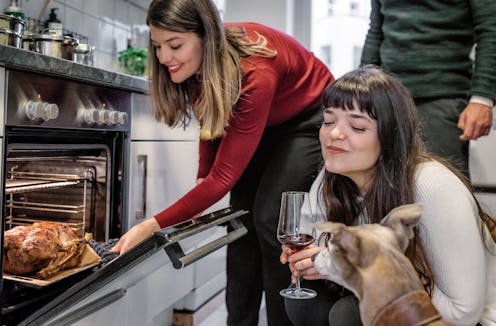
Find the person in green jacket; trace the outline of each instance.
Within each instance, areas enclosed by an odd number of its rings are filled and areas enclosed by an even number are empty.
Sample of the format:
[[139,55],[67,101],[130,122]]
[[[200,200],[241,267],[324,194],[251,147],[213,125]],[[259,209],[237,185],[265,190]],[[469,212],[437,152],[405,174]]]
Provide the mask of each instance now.
[[370,25],[362,52],[361,65],[374,64],[397,77],[411,92],[416,105],[422,129],[422,138],[431,152],[449,160],[468,176],[468,152],[469,140],[474,140],[489,133],[492,125],[494,101],[496,97],[496,0],[420,0],[412,1],[390,0],[372,0]]

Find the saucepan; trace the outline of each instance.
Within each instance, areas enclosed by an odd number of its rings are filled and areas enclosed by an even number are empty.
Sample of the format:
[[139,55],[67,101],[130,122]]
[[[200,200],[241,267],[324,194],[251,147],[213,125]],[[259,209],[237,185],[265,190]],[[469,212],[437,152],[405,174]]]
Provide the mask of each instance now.
[[74,56],[74,48],[78,45],[79,41],[75,38],[68,36],[52,34],[38,34],[33,37],[34,41],[31,47],[33,51],[43,54],[57,58],[67,59],[72,61]]
[[25,25],[25,21],[16,17],[0,14],[0,45],[6,45],[13,46],[18,48],[22,48],[22,39],[24,31]]

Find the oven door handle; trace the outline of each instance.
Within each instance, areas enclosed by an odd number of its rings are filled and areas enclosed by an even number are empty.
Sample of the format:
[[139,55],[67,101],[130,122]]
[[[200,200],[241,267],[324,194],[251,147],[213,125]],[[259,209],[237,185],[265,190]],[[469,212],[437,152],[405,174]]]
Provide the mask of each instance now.
[[[203,216],[197,219],[193,219],[159,231],[155,235],[161,237],[165,244],[164,249],[171,261],[174,268],[179,269],[183,268],[205,256],[236,240],[245,235],[248,231],[239,218],[249,212],[242,210],[234,211],[230,208],[224,210],[215,212],[210,215]],[[225,226],[229,225],[227,234],[185,254],[179,242],[179,241],[205,230],[217,226]]]
[[135,217],[138,219],[142,219],[146,216],[146,212],[147,192],[147,177],[148,165],[147,167],[148,161],[148,155],[144,154],[140,154],[142,155],[137,155],[137,161],[138,165],[142,164],[143,167],[141,187],[142,189],[142,194],[141,198],[142,202],[141,209],[137,209],[135,213]]
[[236,222],[242,225],[223,236],[204,245],[186,254],[185,254],[183,250],[178,242],[173,243],[169,245],[164,248],[169,257],[170,258],[174,268],[179,269],[183,268],[224,246],[238,239],[247,233],[247,229],[242,223],[237,220],[232,220],[231,225]]

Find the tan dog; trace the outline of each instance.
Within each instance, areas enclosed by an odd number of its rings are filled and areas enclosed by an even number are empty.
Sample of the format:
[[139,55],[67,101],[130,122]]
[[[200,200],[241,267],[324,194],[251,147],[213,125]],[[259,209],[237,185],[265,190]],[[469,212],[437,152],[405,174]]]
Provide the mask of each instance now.
[[417,204],[399,206],[394,209],[378,224],[366,224],[358,226],[348,227],[340,223],[326,222],[316,225],[317,230],[324,233],[330,233],[330,239],[327,244],[328,250],[321,251],[314,259],[314,264],[318,272],[353,292],[360,301],[359,305],[362,322],[366,326],[447,325],[431,302],[413,266],[404,253],[413,235],[413,228],[419,221],[422,211],[422,206]]

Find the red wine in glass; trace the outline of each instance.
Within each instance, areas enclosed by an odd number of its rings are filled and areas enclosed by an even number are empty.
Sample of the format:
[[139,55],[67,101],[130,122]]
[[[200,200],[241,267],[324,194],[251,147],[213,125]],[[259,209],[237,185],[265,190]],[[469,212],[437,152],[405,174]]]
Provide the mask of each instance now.
[[[294,250],[301,250],[312,243],[314,239],[313,235],[315,221],[310,209],[305,209],[305,204],[309,204],[309,196],[308,192],[292,191],[282,193],[281,203],[277,233],[277,237],[279,241]],[[314,298],[317,294],[314,290],[300,287],[300,278],[297,274],[295,287],[289,287],[280,291],[281,296],[292,299],[305,299]]]
[[297,251],[302,249],[314,242],[314,238],[312,235],[304,233],[295,233],[293,234],[285,234],[279,235],[279,241],[284,244],[291,248],[293,250]]

